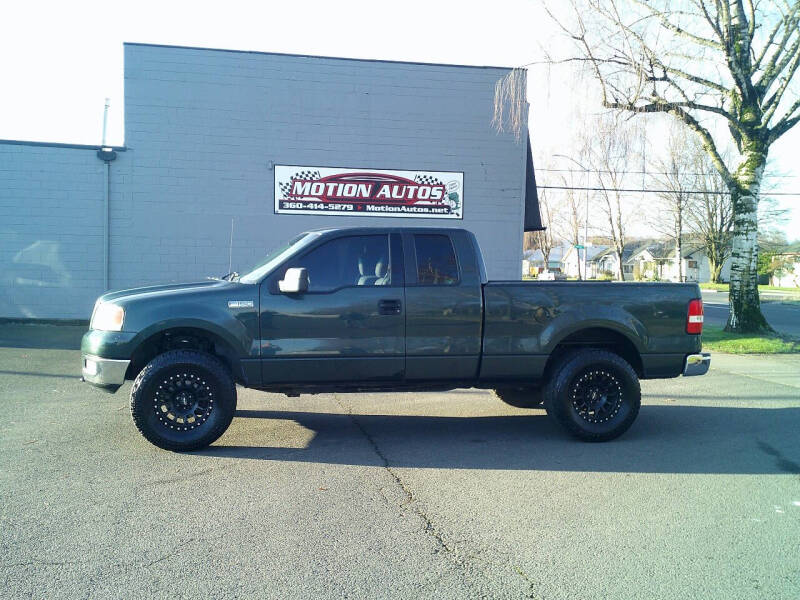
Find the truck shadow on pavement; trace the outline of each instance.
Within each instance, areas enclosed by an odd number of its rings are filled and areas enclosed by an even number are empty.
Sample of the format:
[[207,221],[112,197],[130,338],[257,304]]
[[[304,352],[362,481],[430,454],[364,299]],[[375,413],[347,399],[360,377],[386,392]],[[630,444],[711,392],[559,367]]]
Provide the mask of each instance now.
[[[291,411],[241,410],[236,413],[238,418],[265,420],[264,427],[242,426],[220,439],[216,445],[196,454],[210,457],[305,462],[407,468],[527,470],[598,472],[732,474],[783,474],[800,475],[800,408],[751,408],[645,405],[632,429],[617,440],[602,444],[583,443],[568,436],[539,409],[509,415],[456,417],[412,415],[348,414]],[[243,441],[251,442],[256,433],[268,435],[280,429],[282,421],[294,422],[314,434],[305,447],[244,446]]]

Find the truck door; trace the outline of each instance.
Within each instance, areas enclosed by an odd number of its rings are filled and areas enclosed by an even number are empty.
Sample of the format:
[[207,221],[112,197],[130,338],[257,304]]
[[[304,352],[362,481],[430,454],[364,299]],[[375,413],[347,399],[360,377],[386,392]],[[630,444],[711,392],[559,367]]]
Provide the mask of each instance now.
[[474,259],[474,247],[464,232],[440,233],[407,232],[403,234],[406,263],[406,380],[468,380],[476,378],[480,356],[482,316],[482,294],[480,278]]
[[[261,284],[260,320],[262,376],[264,385],[279,383],[369,382],[402,381],[405,368],[405,303],[402,248],[400,234],[384,234],[345,235],[326,239],[290,260]],[[287,269],[293,267],[306,268],[309,279],[308,292],[296,294],[281,294],[278,284]]]

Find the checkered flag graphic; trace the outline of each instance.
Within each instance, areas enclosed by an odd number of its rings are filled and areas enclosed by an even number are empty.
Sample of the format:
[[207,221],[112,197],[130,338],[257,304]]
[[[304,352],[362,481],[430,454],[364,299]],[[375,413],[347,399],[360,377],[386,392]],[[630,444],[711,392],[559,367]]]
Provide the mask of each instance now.
[[428,185],[444,185],[442,181],[435,177],[428,175],[416,175],[414,179],[417,183]]
[[320,172],[315,170],[305,170],[296,173],[292,176],[289,182],[281,183],[280,182],[279,187],[284,198],[288,198],[292,188],[292,182],[295,180],[315,180],[321,178]]

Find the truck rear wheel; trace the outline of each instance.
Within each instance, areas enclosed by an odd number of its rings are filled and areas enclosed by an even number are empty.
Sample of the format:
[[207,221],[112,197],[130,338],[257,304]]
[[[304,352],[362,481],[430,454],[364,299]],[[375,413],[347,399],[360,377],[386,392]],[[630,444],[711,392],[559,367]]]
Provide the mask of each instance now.
[[191,350],[174,350],[159,355],[147,364],[134,381],[130,398],[131,412],[135,426],[145,438],[153,444],[166,450],[179,451],[197,450],[208,446],[220,437],[230,425],[236,409],[236,393],[235,384],[228,369],[217,358],[202,352]]
[[509,405],[519,408],[535,408],[540,406],[543,401],[541,388],[535,387],[521,387],[517,388],[499,388],[494,390],[494,395],[503,402]]
[[543,390],[544,402],[548,414],[573,435],[585,441],[599,442],[614,439],[627,431],[637,417],[641,402],[641,393],[638,377],[629,363],[614,353],[597,349],[578,350],[566,356],[561,364],[555,368],[548,383]]

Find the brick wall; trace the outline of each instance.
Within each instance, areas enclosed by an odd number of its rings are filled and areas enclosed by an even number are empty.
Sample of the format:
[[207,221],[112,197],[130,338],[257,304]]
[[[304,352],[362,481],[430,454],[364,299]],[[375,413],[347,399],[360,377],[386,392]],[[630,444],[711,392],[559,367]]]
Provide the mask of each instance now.
[[95,149],[0,143],[0,317],[45,318],[88,318],[95,299],[103,290],[103,233],[104,163],[96,157]]

